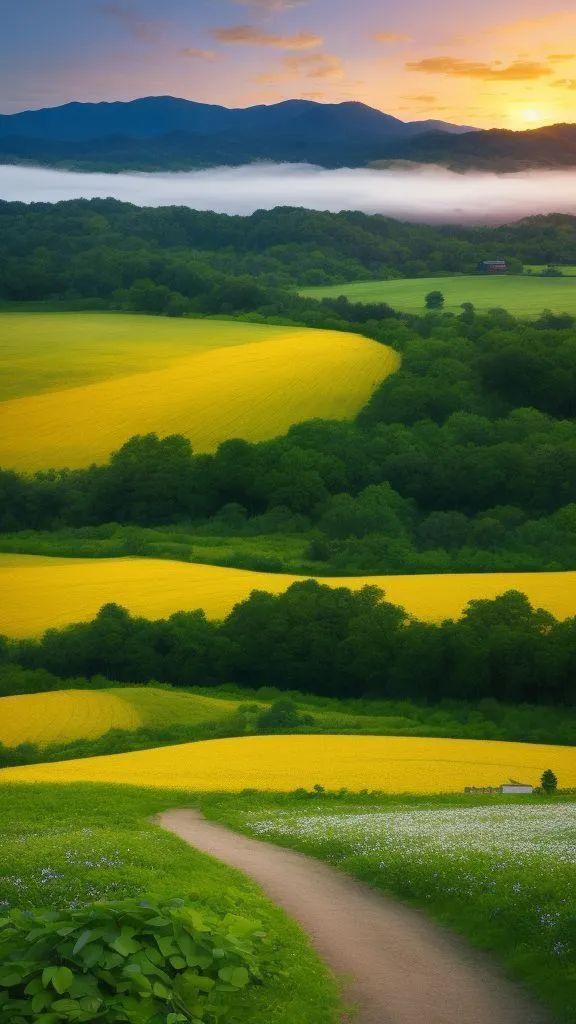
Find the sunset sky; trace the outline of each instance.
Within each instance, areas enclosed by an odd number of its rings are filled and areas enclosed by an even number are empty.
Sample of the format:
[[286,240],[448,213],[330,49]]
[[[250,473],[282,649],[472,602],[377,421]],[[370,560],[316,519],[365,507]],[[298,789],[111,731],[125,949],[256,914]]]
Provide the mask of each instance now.
[[402,0],[164,0],[19,0],[3,5],[0,83],[0,111],[8,113],[75,100],[94,101],[168,94],[233,106],[275,102],[290,97],[305,97],[322,101],[360,100],[406,120],[432,117],[485,127],[525,128],[562,121],[576,122],[576,2],[554,4],[554,0]]

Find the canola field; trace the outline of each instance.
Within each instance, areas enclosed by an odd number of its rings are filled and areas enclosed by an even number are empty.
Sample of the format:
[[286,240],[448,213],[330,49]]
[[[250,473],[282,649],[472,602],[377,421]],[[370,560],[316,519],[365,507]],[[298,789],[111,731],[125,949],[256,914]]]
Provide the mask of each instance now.
[[240,791],[247,788],[289,792],[301,787],[309,789],[318,784],[332,790],[346,788],[351,791],[374,790],[392,793],[424,793],[461,792],[466,785],[497,786],[512,778],[537,785],[544,769],[552,768],[565,787],[576,786],[576,759],[574,748],[539,744],[478,740],[377,736],[317,735],[283,735],[211,740],[141,751],[5,769],[0,772],[0,782],[90,782],[123,784],[192,791]]
[[148,726],[195,725],[202,722],[220,720],[232,714],[240,702],[194,694],[171,692],[165,689],[150,687],[127,687],[93,691],[73,689],[5,697],[0,698],[0,744],[11,748],[23,743],[32,743],[42,748],[52,744],[70,742],[79,739],[96,739],[112,729],[133,730]]
[[[194,563],[138,558],[82,559],[27,555],[0,554],[0,591],[10,595],[10,600],[0,605],[0,634],[15,637],[38,636],[47,629],[93,618],[103,604],[116,602],[133,613],[152,619],[165,617],[177,611],[202,608],[210,618],[224,618],[235,604],[245,599],[256,589],[279,594],[293,582],[305,578],[286,574],[265,573]],[[321,577],[318,582],[334,587],[358,588],[374,584],[383,590],[387,598],[421,620],[435,622],[458,617],[471,599],[495,597],[513,589],[524,592],[535,607],[544,607],[560,619],[576,614],[576,572],[436,574],[413,576]]]
[[558,313],[576,313],[576,279],[570,275],[558,278],[547,278],[529,275],[519,276],[462,275],[462,276],[356,282],[330,286],[304,289],[301,294],[315,298],[346,296],[351,302],[370,303],[384,302],[401,311],[421,314],[425,309],[425,296],[431,291],[440,290],[445,296],[445,310],[459,314],[462,302],[471,302],[480,311],[501,307],[520,317],[538,317],[545,308]]
[[20,470],[85,466],[102,462],[132,435],[156,432],[160,434],[181,433],[188,437],[197,451],[212,451],[223,440],[238,437],[254,442],[283,434],[292,424],[312,418],[352,419],[367,401],[376,386],[399,366],[400,358],[392,349],[357,335],[333,331],[253,325],[234,321],[190,320],[102,313],[0,314],[0,363],[6,368],[0,376],[0,465]]

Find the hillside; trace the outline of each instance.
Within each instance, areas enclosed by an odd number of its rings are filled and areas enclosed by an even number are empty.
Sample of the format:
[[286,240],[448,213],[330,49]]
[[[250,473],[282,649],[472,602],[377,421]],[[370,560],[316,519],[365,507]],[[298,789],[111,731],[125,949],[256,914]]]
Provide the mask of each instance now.
[[[48,629],[92,618],[105,603],[114,602],[128,608],[133,614],[156,618],[201,607],[210,618],[221,619],[236,603],[247,599],[253,590],[279,594],[300,578],[289,574],[254,572],[217,566],[151,559],[126,558],[84,559],[0,554],[0,579],[3,589],[11,594],[11,602],[0,610],[0,632],[13,637],[37,636]],[[576,574],[572,572],[546,573],[486,573],[385,576],[374,575],[320,578],[322,584],[356,590],[368,585],[383,588],[387,598],[418,618],[431,622],[459,616],[469,601],[481,598],[493,598],[514,588],[526,594],[535,607],[544,607],[560,619],[576,614]]]
[[11,748],[23,743],[34,744],[42,749],[53,744],[61,745],[79,739],[98,739],[110,730],[132,731],[152,727],[158,729],[175,726],[195,726],[201,723],[226,719],[237,709],[239,702],[220,698],[212,698],[197,694],[180,693],[174,690],[135,686],[105,690],[87,690],[73,689],[0,697],[0,744]]
[[105,460],[112,450],[136,433],[184,434],[198,451],[210,451],[223,441],[236,437],[256,441],[284,433],[292,424],[314,417],[351,419],[358,413],[378,384],[399,366],[399,356],[384,345],[347,333],[212,321],[103,314],[0,314],[0,354],[15,370],[6,395],[0,374],[0,461],[4,466],[31,470],[52,467],[74,468]]
[[345,788],[353,792],[369,789],[392,793],[426,793],[461,792],[465,785],[497,786],[506,778],[520,778],[535,785],[545,767],[553,763],[566,786],[576,785],[576,761],[573,748],[521,743],[405,737],[343,736],[303,736],[262,736],[215,740],[142,751],[6,769],[2,773],[3,782],[77,782],[114,783],[199,792],[222,791],[238,792],[248,788],[285,792],[321,785],[330,790]]
[[531,168],[559,168],[576,166],[576,124],[556,124],[540,128],[521,131],[498,129],[471,131],[459,136],[434,131],[420,138],[413,139],[393,147],[394,156],[424,163],[439,163],[457,170],[474,169],[508,172]]
[[297,162],[304,161],[329,166],[366,163],[385,154],[393,140],[404,140],[430,131],[459,132],[468,129],[436,120],[405,122],[358,102],[320,103],[309,100],[289,100],[276,104],[233,109],[166,96],[144,98],[128,102],[96,103],[71,103],[63,106],[0,116],[0,158],[4,162],[21,160],[94,167],[206,167],[221,164],[240,164],[262,159]]

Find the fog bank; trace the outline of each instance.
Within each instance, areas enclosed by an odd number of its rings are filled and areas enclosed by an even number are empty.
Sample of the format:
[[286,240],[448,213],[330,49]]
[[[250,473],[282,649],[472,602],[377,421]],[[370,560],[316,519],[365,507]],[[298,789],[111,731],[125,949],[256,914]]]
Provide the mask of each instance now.
[[197,209],[244,215],[281,205],[333,211],[352,210],[383,214],[416,222],[493,224],[519,219],[529,215],[559,212],[576,214],[576,170],[527,171],[504,175],[482,172],[456,173],[434,166],[394,167],[382,170],[358,169],[329,170],[305,164],[258,164],[235,168],[223,167],[191,172],[131,173],[107,174],[56,170],[47,168],[0,165],[0,199],[28,202],[53,202],[75,198],[112,197],[142,206],[182,205]]

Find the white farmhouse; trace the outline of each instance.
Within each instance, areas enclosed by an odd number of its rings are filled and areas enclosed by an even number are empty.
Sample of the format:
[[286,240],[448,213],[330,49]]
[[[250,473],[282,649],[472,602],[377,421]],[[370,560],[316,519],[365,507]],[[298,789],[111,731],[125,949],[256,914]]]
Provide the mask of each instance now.
[[520,795],[525,794],[529,795],[534,792],[534,788],[531,784],[521,783],[511,779],[508,783],[503,784],[500,788],[500,792],[504,794]]

